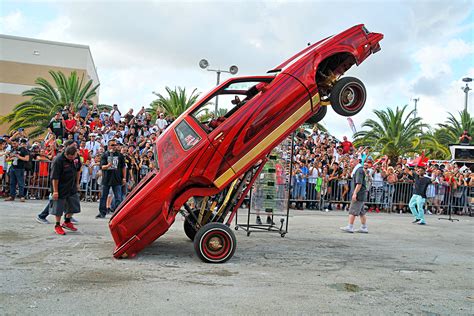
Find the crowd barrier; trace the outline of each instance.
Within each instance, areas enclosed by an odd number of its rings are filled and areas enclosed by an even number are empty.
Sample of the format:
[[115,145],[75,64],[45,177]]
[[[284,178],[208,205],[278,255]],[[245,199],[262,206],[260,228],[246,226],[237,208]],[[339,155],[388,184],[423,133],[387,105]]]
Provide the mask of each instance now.
[[[292,180],[291,189],[290,203],[298,208],[329,210],[338,209],[348,209],[352,195],[352,179],[337,179],[324,183],[321,179],[309,177],[304,182]],[[403,182],[389,183],[385,181],[373,181],[368,183],[366,200],[365,204],[370,208],[381,210],[388,212],[409,212],[409,205],[413,192],[414,186],[413,182]],[[430,212],[441,214],[450,212],[457,213],[472,214],[474,201],[474,187],[462,186],[453,187],[449,185],[441,184],[430,184],[427,189],[426,207]]]
[[[319,210],[347,209],[352,195],[352,179],[336,179],[325,183],[322,179],[309,177],[303,181],[286,177],[284,181],[276,181],[274,197],[277,202],[275,206],[283,206],[285,199],[289,202],[291,207]],[[457,187],[441,184],[430,184],[427,190],[426,206],[428,210],[434,213],[460,213],[472,215],[474,203],[474,187],[461,186]],[[403,182],[389,183],[385,181],[371,181],[367,189],[367,199],[365,203],[368,207],[389,212],[409,212],[409,203],[413,193],[413,183]],[[47,199],[50,191],[50,181],[49,176],[51,161],[33,161],[33,169],[25,172],[25,197],[29,199]],[[87,181],[81,182],[80,194],[83,201],[97,201],[101,195],[100,179],[97,175],[97,170],[93,170]],[[147,173],[143,170],[137,170],[130,178],[126,186],[126,191],[129,192]],[[0,192],[4,195],[9,195],[9,180],[6,172],[0,182]]]
[[[34,160],[32,163],[32,169],[24,172],[25,177],[24,196],[28,199],[48,199],[51,185],[50,178],[50,169],[52,162],[50,161],[38,161]],[[90,201],[94,202],[99,200],[102,191],[100,184],[101,179],[98,166],[91,170],[89,177],[81,178],[79,194],[82,201]],[[137,183],[145,176],[147,172],[138,170],[130,176],[126,185],[125,193],[130,192]],[[7,168],[0,182],[0,193],[5,196],[9,195],[10,187],[8,173],[9,168]]]

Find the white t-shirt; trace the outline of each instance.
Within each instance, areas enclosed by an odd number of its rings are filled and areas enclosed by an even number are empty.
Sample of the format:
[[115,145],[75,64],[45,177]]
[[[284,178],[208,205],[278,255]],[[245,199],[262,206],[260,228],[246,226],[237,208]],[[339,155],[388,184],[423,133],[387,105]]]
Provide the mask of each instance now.
[[309,177],[308,182],[312,184],[316,184],[317,183],[317,179],[319,175],[319,171],[317,167],[310,167],[309,172]]
[[383,180],[382,173],[374,171],[373,176],[373,181],[372,185],[375,187],[382,187],[383,185]]
[[113,110],[112,112],[112,116],[114,121],[116,124],[120,122],[121,116],[120,112],[117,110]]
[[85,148],[89,150],[92,154],[92,156],[95,156],[97,153],[100,147],[100,143],[97,141],[91,142],[93,141],[89,141],[87,142],[86,143]]
[[155,125],[157,125],[160,130],[164,130],[167,126],[168,124],[166,120],[165,119],[161,119],[159,117],[156,121]]
[[4,150],[0,150],[0,166],[5,168],[6,154],[8,153]]

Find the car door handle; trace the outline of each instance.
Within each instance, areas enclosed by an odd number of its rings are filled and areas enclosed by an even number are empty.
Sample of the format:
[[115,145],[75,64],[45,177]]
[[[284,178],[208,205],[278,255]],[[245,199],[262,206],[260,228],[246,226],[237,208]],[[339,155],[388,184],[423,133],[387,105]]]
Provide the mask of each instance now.
[[222,142],[224,137],[222,136],[224,136],[223,132],[221,132],[214,138],[214,142]]

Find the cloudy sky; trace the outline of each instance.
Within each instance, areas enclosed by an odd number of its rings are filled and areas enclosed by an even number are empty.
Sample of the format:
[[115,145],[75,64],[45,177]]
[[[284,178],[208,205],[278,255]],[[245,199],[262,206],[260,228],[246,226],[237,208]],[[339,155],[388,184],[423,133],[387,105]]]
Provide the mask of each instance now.
[[[100,103],[112,104],[117,103],[121,109],[145,107],[155,98],[151,91],[164,92],[164,87],[182,86],[191,92],[195,87],[200,92],[208,92],[216,82],[216,74],[198,68],[199,59],[207,58],[212,68],[228,69],[230,65],[239,65],[239,75],[262,74],[305,47],[308,42],[313,42],[363,22],[369,30],[384,33],[385,37],[381,44],[383,50],[370,57],[358,67],[353,68],[346,74],[358,77],[367,85],[368,99],[364,110],[353,118],[358,130],[365,119],[373,116],[372,110],[409,104],[410,109],[414,107],[413,98],[419,98],[419,113],[430,125],[445,121],[448,112],[456,113],[464,108],[464,94],[461,89],[463,77],[474,77],[474,2],[470,1],[259,1],[81,1],[10,1],[2,0],[0,4],[0,33],[49,40],[89,45],[101,80]],[[347,120],[330,111],[323,123],[335,136],[351,135]],[[472,91],[468,107],[471,111],[474,95]]]

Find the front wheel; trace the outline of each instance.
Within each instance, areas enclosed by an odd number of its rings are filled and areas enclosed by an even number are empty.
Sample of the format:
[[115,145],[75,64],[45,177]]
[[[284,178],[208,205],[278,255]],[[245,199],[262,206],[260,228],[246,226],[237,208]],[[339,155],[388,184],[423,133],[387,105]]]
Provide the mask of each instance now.
[[236,239],[234,233],[228,226],[221,223],[212,222],[205,225],[200,229],[198,231],[194,239],[194,248],[199,258],[203,261],[209,263],[223,263],[229,260],[233,255],[236,249]]
[[329,98],[332,107],[334,111],[340,115],[345,116],[352,116],[360,112],[365,104],[367,95],[366,90],[364,85],[359,79],[352,77],[344,77],[337,81],[333,87]]

